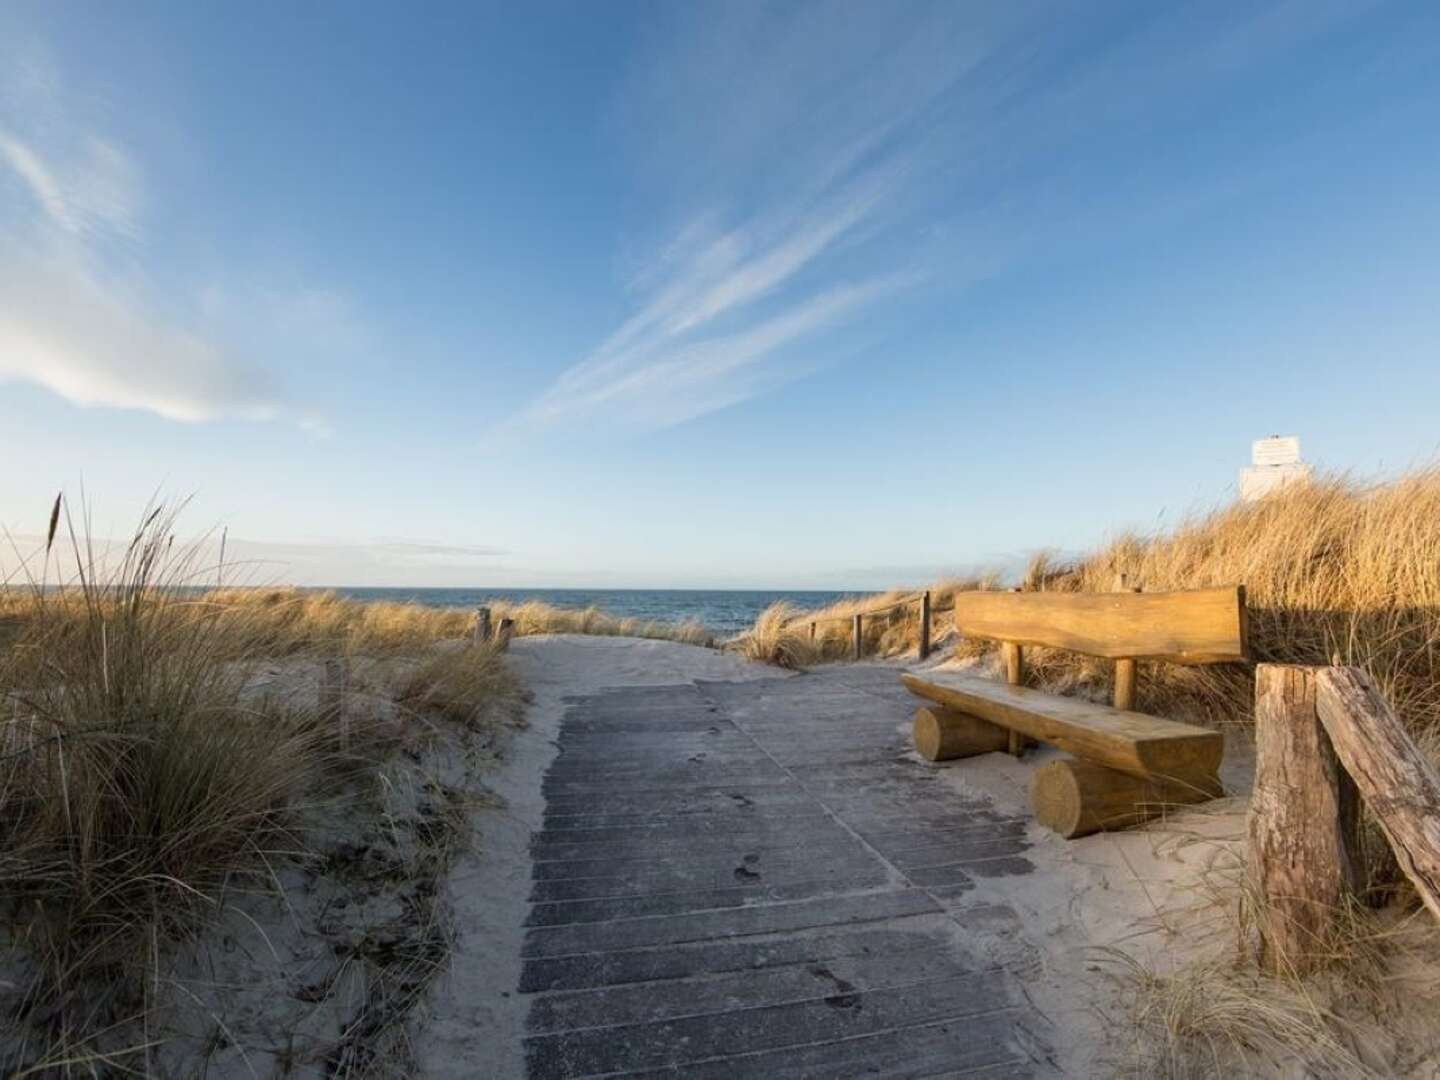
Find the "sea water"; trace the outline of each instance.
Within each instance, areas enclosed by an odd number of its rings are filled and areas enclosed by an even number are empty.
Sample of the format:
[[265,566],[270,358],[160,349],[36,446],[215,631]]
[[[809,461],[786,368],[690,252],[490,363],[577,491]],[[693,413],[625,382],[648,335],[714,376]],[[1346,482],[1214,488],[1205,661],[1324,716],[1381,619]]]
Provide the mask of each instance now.
[[803,610],[819,608],[840,600],[868,594],[825,591],[727,590],[685,590],[457,588],[392,588],[338,587],[332,591],[355,600],[412,602],[439,607],[473,608],[489,601],[521,602],[531,598],[559,608],[581,609],[593,606],[616,617],[671,623],[694,619],[719,636],[732,635],[750,627],[758,615],[773,602],[784,600]]

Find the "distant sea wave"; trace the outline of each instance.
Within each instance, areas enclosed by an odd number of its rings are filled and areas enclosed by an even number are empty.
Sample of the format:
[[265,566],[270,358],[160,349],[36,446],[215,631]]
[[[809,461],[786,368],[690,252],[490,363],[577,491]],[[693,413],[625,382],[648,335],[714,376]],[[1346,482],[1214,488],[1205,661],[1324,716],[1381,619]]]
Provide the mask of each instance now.
[[558,589],[384,588],[336,587],[335,594],[364,601],[405,601],[440,607],[476,607],[491,599],[517,603],[531,598],[557,607],[580,609],[593,606],[613,616],[672,623],[692,618],[722,637],[749,628],[760,612],[776,601],[785,600],[803,609],[812,609],[865,593],[825,591]]

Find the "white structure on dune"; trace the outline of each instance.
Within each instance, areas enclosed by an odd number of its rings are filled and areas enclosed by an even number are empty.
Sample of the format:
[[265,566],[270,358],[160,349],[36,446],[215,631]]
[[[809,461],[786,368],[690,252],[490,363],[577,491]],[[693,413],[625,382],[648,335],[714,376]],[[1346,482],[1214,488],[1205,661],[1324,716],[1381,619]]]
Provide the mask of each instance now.
[[1242,501],[1255,501],[1294,482],[1303,482],[1310,477],[1310,467],[1301,461],[1299,439],[1295,436],[1273,436],[1252,442],[1252,465],[1241,470],[1239,490]]

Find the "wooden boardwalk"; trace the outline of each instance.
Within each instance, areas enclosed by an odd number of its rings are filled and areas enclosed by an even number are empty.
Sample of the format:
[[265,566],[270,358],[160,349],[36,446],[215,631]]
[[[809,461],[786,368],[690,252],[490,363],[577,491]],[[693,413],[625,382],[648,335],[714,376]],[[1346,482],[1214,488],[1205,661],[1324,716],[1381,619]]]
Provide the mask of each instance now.
[[526,1057],[529,1076],[842,1077],[1031,1076],[1039,1069],[1033,1022],[1007,973],[981,958],[968,925],[983,909],[965,901],[976,877],[1029,872],[1022,825],[943,788],[933,771],[907,757],[906,721],[913,701],[887,668],[847,667],[787,679],[616,690],[572,702],[561,727],[558,755],[545,779],[546,815],[532,846],[534,872],[521,989],[529,998]]

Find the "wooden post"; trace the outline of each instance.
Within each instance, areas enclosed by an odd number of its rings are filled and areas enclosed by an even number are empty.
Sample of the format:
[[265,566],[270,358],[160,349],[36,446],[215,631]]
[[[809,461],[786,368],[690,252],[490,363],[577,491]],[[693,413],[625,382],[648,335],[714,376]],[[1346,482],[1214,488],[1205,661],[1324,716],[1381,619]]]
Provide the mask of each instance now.
[[348,750],[349,744],[348,718],[345,706],[349,680],[349,665],[347,657],[325,659],[318,691],[320,716],[325,722],[337,725],[342,746]]
[[1317,668],[1263,663],[1256,670],[1256,774],[1247,821],[1249,874],[1263,902],[1259,917],[1261,964],[1272,972],[1303,973],[1326,951],[1338,914],[1355,894],[1359,883],[1357,803],[1317,713]]
[[1133,710],[1135,705],[1136,677],[1136,661],[1132,658],[1121,658],[1114,661],[1114,670],[1113,707],[1120,710],[1129,711]]
[[497,636],[496,638],[498,647],[501,651],[507,650],[513,634],[514,620],[509,617],[502,617],[499,622]]
[[862,625],[863,615],[857,612],[853,617],[852,635],[853,641],[853,655],[855,660],[860,660],[862,653]]
[[[1023,685],[1024,677],[1024,660],[1022,648],[1018,643],[1002,642],[1002,653],[1007,683],[1013,686]],[[1022,755],[1027,739],[1021,733],[1011,730],[1008,734],[1008,753],[1017,757]]]
[[1424,755],[1363,670],[1351,666],[1323,669],[1317,677],[1317,712],[1336,754],[1388,840],[1402,871],[1414,886],[1423,904],[1440,920],[1440,774]]
[[813,620],[809,622],[809,634],[811,643],[815,642],[817,635],[817,622]]
[[482,644],[490,640],[491,630],[491,612],[489,607],[483,606],[476,608],[473,635],[475,644]]
[[928,589],[920,594],[918,650],[918,659],[923,662],[928,656],[930,648],[931,595]]
[[[1121,658],[1114,661],[1114,683],[1112,701],[1113,708],[1130,712],[1135,708],[1137,671],[1135,658]],[[1117,576],[1117,591],[1140,592],[1139,588],[1127,588],[1127,575],[1122,573]]]

